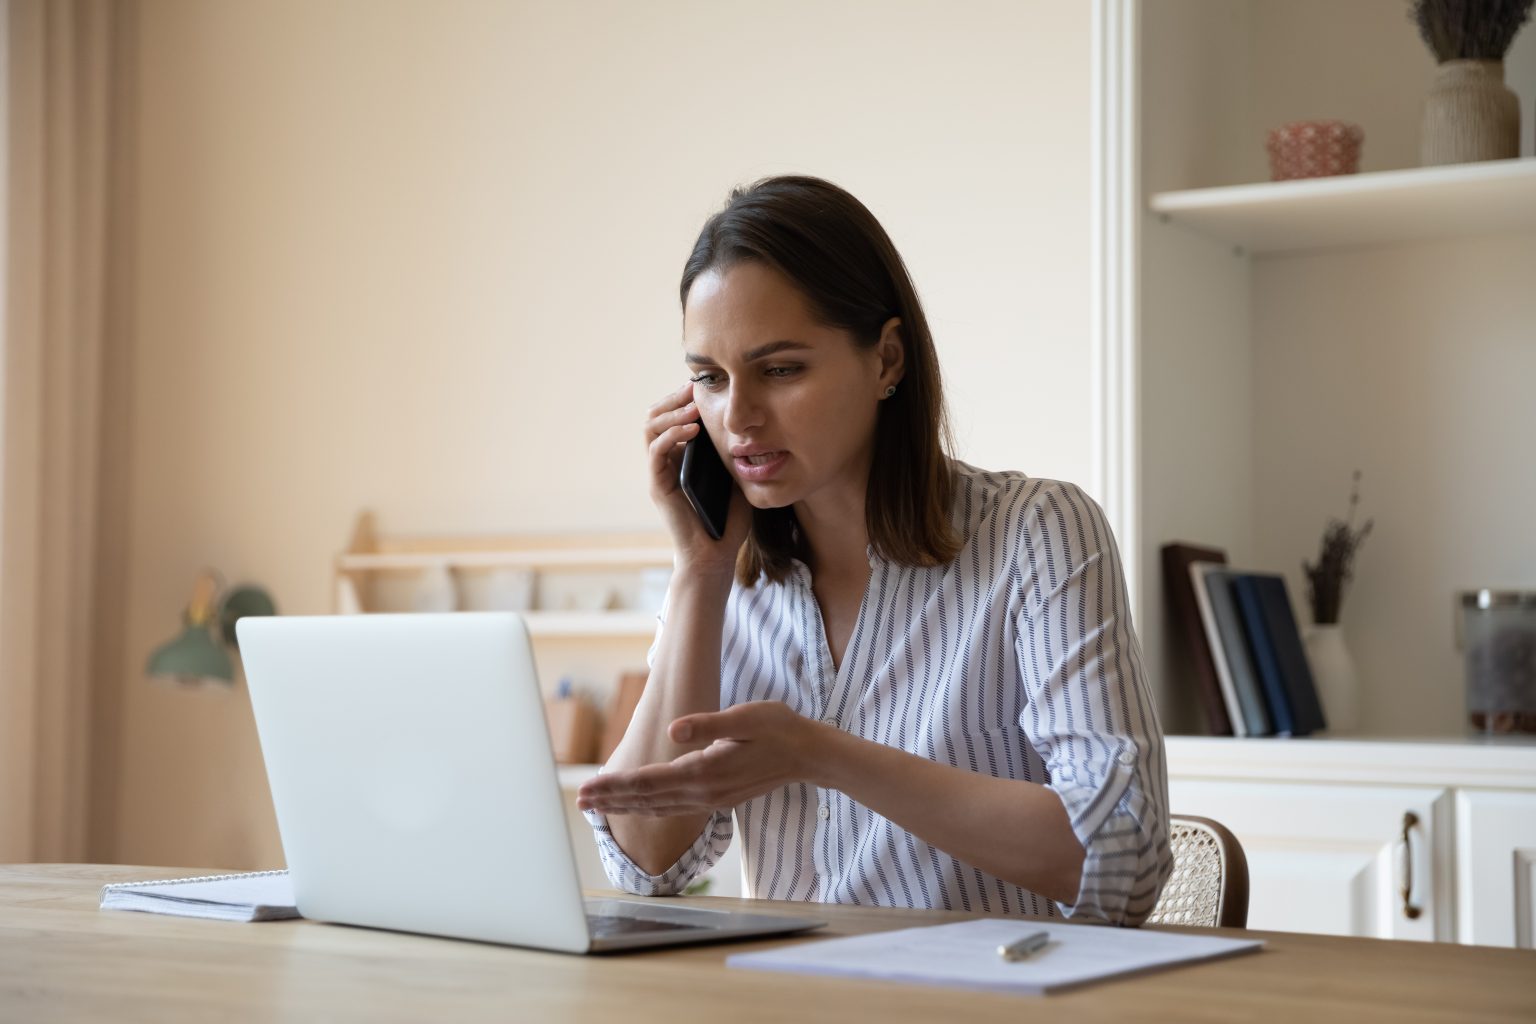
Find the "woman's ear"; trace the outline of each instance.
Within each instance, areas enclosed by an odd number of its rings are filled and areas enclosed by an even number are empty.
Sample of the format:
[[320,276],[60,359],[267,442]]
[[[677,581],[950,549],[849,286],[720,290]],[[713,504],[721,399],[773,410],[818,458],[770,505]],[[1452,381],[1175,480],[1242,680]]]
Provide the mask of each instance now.
[[880,338],[875,347],[875,352],[879,359],[878,391],[881,397],[888,397],[888,389],[898,386],[904,375],[905,369],[905,345],[901,330],[901,320],[897,317],[891,317],[882,327]]

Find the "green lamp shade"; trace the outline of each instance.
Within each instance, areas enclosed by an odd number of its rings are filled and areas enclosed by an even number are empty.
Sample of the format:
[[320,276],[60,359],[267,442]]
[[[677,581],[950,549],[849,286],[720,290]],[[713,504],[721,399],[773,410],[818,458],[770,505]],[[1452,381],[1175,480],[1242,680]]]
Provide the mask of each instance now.
[[247,616],[270,616],[276,614],[275,604],[269,594],[259,586],[243,585],[228,590],[221,599],[218,617],[218,625],[225,643],[238,648],[238,642],[235,630],[235,623],[239,618]]
[[207,627],[188,624],[180,636],[155,650],[149,660],[147,670],[152,675],[172,676],[186,680],[210,678],[232,683],[234,676],[231,658],[222,645],[216,641]]

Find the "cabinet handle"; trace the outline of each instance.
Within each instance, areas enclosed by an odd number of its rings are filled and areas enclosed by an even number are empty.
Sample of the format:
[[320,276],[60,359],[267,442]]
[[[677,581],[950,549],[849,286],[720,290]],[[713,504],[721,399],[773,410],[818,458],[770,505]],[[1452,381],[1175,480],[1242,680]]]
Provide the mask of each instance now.
[[1423,909],[1412,904],[1411,899],[1413,884],[1413,861],[1411,843],[1411,829],[1418,825],[1420,820],[1414,812],[1409,811],[1404,814],[1401,839],[1403,846],[1403,880],[1401,890],[1404,916],[1410,920],[1419,918]]

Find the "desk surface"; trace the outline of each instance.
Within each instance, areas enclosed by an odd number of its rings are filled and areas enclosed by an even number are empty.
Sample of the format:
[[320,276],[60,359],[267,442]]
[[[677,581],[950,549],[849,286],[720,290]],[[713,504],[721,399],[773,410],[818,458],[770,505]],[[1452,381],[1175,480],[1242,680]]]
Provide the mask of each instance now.
[[[725,969],[727,953],[803,940],[785,938],[602,957],[569,955],[297,921],[242,924],[98,910],[102,883],[208,873],[200,870],[86,865],[0,866],[0,1021],[305,1019],[602,1021],[606,1024],[847,1020],[910,1021],[1212,1021],[1249,1020],[1536,1021],[1536,951],[1232,930],[1202,933],[1262,937],[1269,945],[1262,952],[1107,982],[1052,996],[1029,997]],[[831,937],[962,919],[973,915],[829,905],[813,908],[832,925],[816,934]],[[753,901],[753,910],[804,915],[806,905]],[[697,905],[743,902],[698,898]]]

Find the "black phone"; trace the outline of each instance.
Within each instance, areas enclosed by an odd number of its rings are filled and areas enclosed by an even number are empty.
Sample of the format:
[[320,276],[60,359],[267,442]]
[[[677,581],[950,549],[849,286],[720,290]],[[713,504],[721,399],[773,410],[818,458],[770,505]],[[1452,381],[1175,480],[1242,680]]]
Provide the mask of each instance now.
[[680,486],[713,540],[720,540],[724,533],[734,485],[734,479],[720,457],[701,420],[697,434],[685,444],[680,473]]

